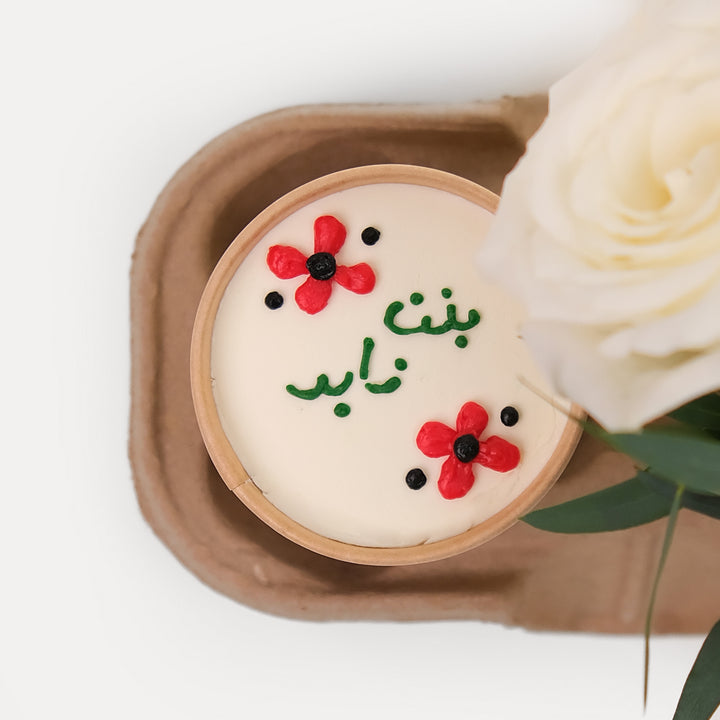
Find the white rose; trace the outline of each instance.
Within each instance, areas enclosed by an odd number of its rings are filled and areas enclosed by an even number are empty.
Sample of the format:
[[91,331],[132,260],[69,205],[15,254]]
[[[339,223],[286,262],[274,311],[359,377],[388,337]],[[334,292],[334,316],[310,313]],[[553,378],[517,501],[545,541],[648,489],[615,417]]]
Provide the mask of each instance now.
[[551,89],[549,118],[528,145],[527,153],[505,182],[499,211],[480,258],[482,269],[525,301],[529,319],[522,333],[556,389],[585,408],[611,431],[631,430],[697,396],[720,387],[720,3],[716,0],[657,0],[589,60]]

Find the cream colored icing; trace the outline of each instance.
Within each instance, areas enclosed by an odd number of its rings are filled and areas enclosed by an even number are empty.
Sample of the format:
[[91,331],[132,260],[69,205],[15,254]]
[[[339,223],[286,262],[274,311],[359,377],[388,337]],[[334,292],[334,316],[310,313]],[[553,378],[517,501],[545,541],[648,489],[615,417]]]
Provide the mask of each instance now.
[[[518,333],[523,311],[505,292],[480,280],[474,260],[492,217],[491,212],[446,191],[406,184],[385,183],[350,188],[314,201],[273,227],[244,260],[226,288],[215,322],[211,356],[214,395],[223,429],[249,476],[275,506],[302,525],[324,536],[349,543],[377,547],[409,546],[455,536],[491,517],[524,491],[551,457],[568,419],[529,387],[550,393]],[[475,484],[465,497],[447,501],[436,487],[444,458],[427,458],[416,446],[416,436],[423,423],[434,419],[454,428],[458,410],[469,400],[483,405],[491,418],[481,440],[495,434],[519,446],[522,455],[518,468],[501,474],[474,463]],[[313,223],[320,215],[333,215],[345,225],[348,237],[336,257],[339,266],[368,262],[378,279],[371,294],[354,294],[335,283],[327,308],[310,316],[296,306],[294,292],[307,276],[278,280],[265,263],[270,245],[294,246],[307,256],[313,252]],[[438,325],[446,319],[448,302],[455,303],[460,320],[473,308],[482,313],[480,324],[464,333],[469,342],[464,350],[455,345],[457,330],[440,335],[395,335],[382,324],[387,306],[398,299],[406,304],[397,321],[415,327],[426,314]],[[322,372],[336,386],[350,370],[355,381],[342,396],[299,399],[286,392],[287,384],[311,389]],[[399,390],[382,396],[368,393],[358,375],[365,336],[375,340],[368,380],[380,383],[395,375],[402,379]],[[421,490],[409,489],[404,478],[412,468],[421,468],[429,480]],[[521,420],[512,428],[500,422],[500,410],[510,404],[519,410]],[[361,241],[361,231],[370,225],[382,231],[378,243],[369,247]],[[283,307],[272,311],[263,304],[266,293],[276,290],[284,296]],[[352,407],[348,417],[338,418],[332,410],[339,401]],[[408,300],[415,291],[424,294],[424,303],[414,307]],[[407,359],[407,370],[395,370],[395,358]],[[450,301],[441,296],[443,287],[453,290]]]

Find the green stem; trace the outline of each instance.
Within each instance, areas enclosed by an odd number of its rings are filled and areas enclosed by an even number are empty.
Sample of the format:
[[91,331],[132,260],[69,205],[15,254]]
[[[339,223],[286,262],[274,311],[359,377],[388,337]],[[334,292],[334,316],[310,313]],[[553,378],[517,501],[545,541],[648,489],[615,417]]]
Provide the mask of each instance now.
[[685,489],[684,485],[678,485],[673,498],[660,557],[653,584],[646,616],[644,633],[645,637],[644,670],[644,694],[643,699],[645,709],[647,706],[650,651],[649,643],[653,616],[659,583],[663,572],[673,537],[677,519],[682,500],[682,496]]

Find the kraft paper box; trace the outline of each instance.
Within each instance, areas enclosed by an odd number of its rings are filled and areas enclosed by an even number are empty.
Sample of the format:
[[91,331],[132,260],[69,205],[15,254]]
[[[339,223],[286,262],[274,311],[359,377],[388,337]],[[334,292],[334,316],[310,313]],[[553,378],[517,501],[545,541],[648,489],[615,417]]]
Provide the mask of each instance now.
[[[641,632],[664,529],[663,521],[623,532],[570,536],[545,533],[520,523],[487,544],[451,559],[404,567],[362,567],[323,557],[291,543],[263,524],[230,492],[217,474],[205,450],[194,415],[189,380],[190,338],[199,298],[213,268],[227,246],[255,215],[288,191],[325,174],[360,165],[395,163],[422,165],[461,175],[499,194],[504,177],[524,151],[525,143],[547,113],[545,97],[533,97],[460,105],[372,106],[311,106],[280,111],[243,123],[214,140],[183,166],[161,194],[138,237],[131,277],[132,365],[130,452],[140,509],[156,533],[184,565],[208,585],[238,601],[271,613],[314,620],[379,619],[386,620],[477,619],[541,629],[611,632]],[[660,590],[654,625],[656,632],[706,632],[715,621],[720,600],[720,528],[711,519],[683,510]],[[632,461],[585,436],[563,475],[541,504],[554,504],[628,479],[634,472]]]

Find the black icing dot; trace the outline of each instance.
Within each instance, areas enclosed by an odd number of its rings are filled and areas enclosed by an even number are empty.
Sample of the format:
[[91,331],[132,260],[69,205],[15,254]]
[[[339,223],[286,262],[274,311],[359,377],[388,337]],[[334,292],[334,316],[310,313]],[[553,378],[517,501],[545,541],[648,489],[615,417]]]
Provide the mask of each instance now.
[[319,252],[310,256],[306,262],[306,267],[312,277],[317,280],[328,280],[332,278],[336,271],[336,261],[332,254],[325,252]]
[[426,484],[427,480],[425,473],[419,468],[414,468],[408,472],[405,479],[406,483],[410,489],[417,490],[421,489]]
[[381,234],[379,230],[371,226],[369,226],[362,231],[361,236],[363,243],[369,246],[376,244],[379,239]]
[[500,415],[501,421],[504,425],[509,427],[513,426],[518,422],[519,418],[519,414],[516,408],[512,406],[507,406],[503,408]]
[[477,457],[480,448],[478,439],[470,434],[460,436],[454,443],[453,448],[455,456],[460,462],[465,463],[471,462]]
[[264,300],[265,304],[269,309],[274,310],[279,309],[284,304],[284,298],[279,292],[273,291],[266,295]]

